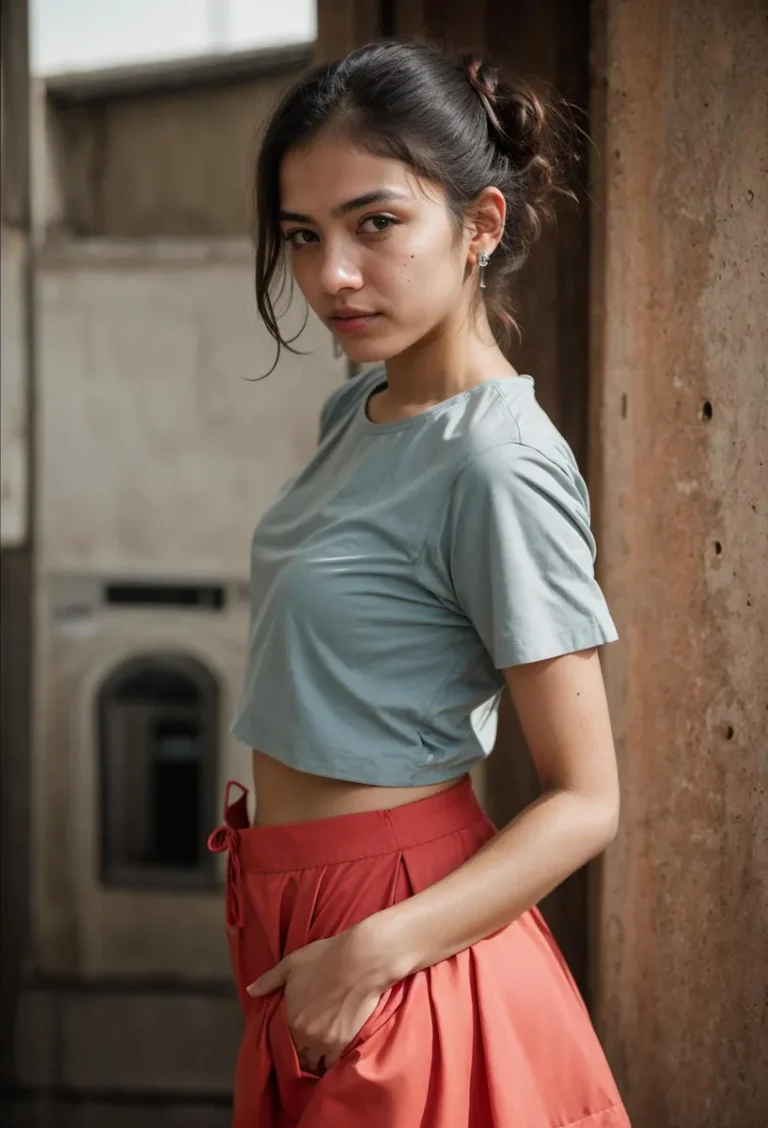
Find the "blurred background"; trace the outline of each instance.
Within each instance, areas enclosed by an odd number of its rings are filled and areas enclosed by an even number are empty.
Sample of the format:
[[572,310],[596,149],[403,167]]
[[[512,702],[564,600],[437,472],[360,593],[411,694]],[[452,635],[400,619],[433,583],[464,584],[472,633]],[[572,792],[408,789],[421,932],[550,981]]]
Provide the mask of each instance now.
[[[768,1122],[768,413],[766,272],[768,268],[768,12],[759,0],[286,0],[2,0],[2,664],[0,668],[2,847],[2,1125],[68,1128],[224,1128],[241,1021],[229,978],[219,862],[204,850],[229,778],[246,779],[250,760],[227,731],[246,651],[248,544],[258,514],[314,446],[320,402],[351,370],[311,316],[297,358],[287,354],[267,380],[274,350],[254,311],[250,233],[251,172],[260,128],[281,92],[305,70],[380,35],[428,35],[457,50],[477,49],[563,93],[588,132],[578,169],[582,202],[537,249],[520,277],[516,305],[524,334],[511,359],[536,376],[538,397],[571,443],[590,483],[599,573],[623,640],[602,655],[622,773],[623,821],[610,851],[548,898],[544,908],[583,991],[637,1128],[751,1128]],[[497,750],[474,784],[491,816],[504,823],[537,792],[513,713],[505,705]],[[297,300],[285,315],[298,329],[304,310]]]

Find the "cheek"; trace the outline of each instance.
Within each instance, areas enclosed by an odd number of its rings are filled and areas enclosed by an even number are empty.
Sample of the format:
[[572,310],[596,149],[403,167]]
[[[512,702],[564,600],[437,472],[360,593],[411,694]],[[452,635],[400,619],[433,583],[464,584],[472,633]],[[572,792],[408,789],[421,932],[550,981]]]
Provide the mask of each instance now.
[[419,308],[434,308],[448,301],[455,302],[461,287],[461,274],[453,257],[430,249],[412,251],[403,256],[391,272],[392,283],[396,288],[400,297],[404,296],[409,302],[413,302]]

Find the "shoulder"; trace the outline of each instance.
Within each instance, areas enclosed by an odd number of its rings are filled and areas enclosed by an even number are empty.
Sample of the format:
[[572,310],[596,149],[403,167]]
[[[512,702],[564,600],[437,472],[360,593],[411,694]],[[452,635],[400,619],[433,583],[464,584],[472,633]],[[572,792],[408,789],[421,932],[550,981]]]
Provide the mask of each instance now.
[[538,401],[533,379],[529,375],[490,380],[474,387],[466,398],[457,400],[450,408],[451,436],[459,440],[457,447],[467,478],[480,477],[485,473],[499,472],[518,461],[524,463],[527,458],[543,458],[565,467],[575,467],[575,460],[568,444]]
[[448,550],[452,561],[476,558],[480,545],[487,554],[493,547],[536,568],[549,568],[552,559],[559,559],[565,552],[571,559],[594,563],[596,546],[591,527],[590,501],[586,485],[572,456],[558,443],[539,441],[535,444],[521,441],[511,441],[484,448],[467,461],[453,484],[443,534],[448,536]]
[[516,395],[506,385],[496,389],[501,409],[507,414],[509,422],[486,433],[484,442],[476,442],[464,461],[454,481],[451,500],[454,513],[472,508],[503,508],[544,518],[554,509],[585,526],[590,524],[590,502],[588,489],[570,445],[532,395]]
[[556,483],[587,502],[586,486],[571,447],[536,398],[531,381],[522,379],[520,384],[515,380],[496,381],[489,389],[489,398],[493,409],[489,416],[495,420],[495,425],[478,428],[455,485],[478,491],[529,485],[547,490]]
[[576,463],[569,450],[558,445],[540,441],[528,442],[512,439],[482,447],[466,459],[457,477],[456,484],[481,488],[550,478],[561,478],[573,481],[582,479]]
[[328,396],[321,408],[320,417],[319,437],[321,441],[328,434],[341,422],[349,417],[385,377],[385,366],[379,366],[348,379]]
[[570,472],[578,472],[578,466],[570,445],[536,398],[533,382],[529,383],[530,393],[526,395],[512,381],[505,381],[497,386],[499,398],[514,424],[517,449],[490,455],[490,463],[495,459],[516,459],[522,467],[529,461],[546,463]]

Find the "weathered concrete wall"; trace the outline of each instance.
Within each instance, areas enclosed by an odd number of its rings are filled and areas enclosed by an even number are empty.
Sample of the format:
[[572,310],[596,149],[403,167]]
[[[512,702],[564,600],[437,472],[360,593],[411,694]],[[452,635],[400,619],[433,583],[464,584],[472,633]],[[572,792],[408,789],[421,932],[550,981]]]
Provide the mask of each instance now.
[[[246,59],[203,62],[199,87],[186,67],[70,78],[56,85],[54,111],[38,86],[33,107],[35,299],[34,505],[26,527],[35,542],[3,553],[2,675],[3,679],[3,1075],[16,1087],[0,1116],[11,1125],[211,1127],[226,1124],[241,1016],[231,983],[220,888],[109,887],[101,881],[99,755],[95,697],[105,678],[129,658],[171,652],[198,659],[219,686],[216,810],[227,778],[249,779],[249,754],[227,733],[247,646],[249,541],[256,518],[315,445],[320,403],[345,374],[327,333],[313,318],[297,345],[309,355],[285,358],[267,381],[249,382],[268,370],[275,354],[254,309],[251,250],[246,240],[250,158],[260,117],[287,79],[286,72],[233,81],[232,69],[253,67]],[[107,606],[98,595],[104,580],[221,583],[226,593],[226,609]],[[17,272],[29,241],[30,207],[26,196],[24,224],[2,269]],[[16,334],[3,340],[19,352],[26,342]],[[31,686],[27,667],[33,645],[36,676]],[[287,323],[297,328],[302,310],[295,306]],[[30,638],[29,609],[35,600],[35,634]],[[71,238],[74,231],[121,238]]]
[[248,756],[227,732],[242,675],[248,626],[247,601],[234,599],[226,613],[166,608],[98,608],[89,612],[57,600],[60,588],[55,579],[41,579],[37,637],[40,680],[36,688],[35,795],[33,824],[35,849],[34,914],[35,965],[43,972],[94,981],[126,976],[142,983],[160,977],[174,981],[230,980],[230,965],[222,923],[222,888],[112,887],[103,884],[100,871],[101,843],[100,747],[95,702],[102,683],[125,661],[142,656],[169,652],[191,656],[207,668],[219,684],[220,710],[217,735],[217,774],[213,821],[221,810],[226,779],[239,778],[248,786]]
[[[62,250],[47,249],[38,260],[41,568],[45,571],[120,570],[129,574],[247,577],[249,540],[253,521],[315,443],[319,407],[330,388],[343,379],[343,364],[333,356],[331,335],[313,316],[296,347],[310,354],[299,358],[284,351],[278,370],[260,382],[273,363],[275,347],[255,313],[251,254],[247,243],[189,242],[114,244],[77,242]],[[298,302],[287,325],[299,327],[304,306]]]
[[215,84],[191,80],[183,87],[135,89],[130,92],[80,88],[76,82],[60,79],[49,85],[47,127],[54,180],[49,223],[75,235],[125,238],[153,236],[240,236],[249,234],[254,160],[261,126],[285,87],[298,76],[309,57],[309,51],[292,50],[298,61],[262,76]]
[[[211,670],[221,687],[219,808],[226,779],[248,777],[249,763],[227,731],[242,677],[248,626],[247,586],[250,536],[259,515],[315,446],[320,403],[343,378],[343,362],[333,356],[330,334],[312,317],[298,344],[307,356],[284,355],[276,372],[261,382],[247,382],[269,370],[275,351],[253,308],[250,249],[246,243],[138,243],[121,247],[100,241],[44,249],[38,257],[38,518],[35,731],[35,955],[45,971],[94,978],[112,975],[229,978],[220,893],[107,889],[99,882],[98,753],[94,700],[102,681],[128,657],[167,651],[191,654]],[[162,608],[85,607],[62,595],[63,586],[89,577],[225,583],[233,594],[224,613]],[[301,310],[297,303],[286,325],[299,322]]]
[[650,0],[643,4],[606,0],[595,7],[594,119],[601,156],[595,175],[594,356],[593,481],[605,587],[624,639],[606,666],[625,797],[620,835],[605,861],[597,915],[597,1013],[601,1030],[637,1128],[737,1128],[768,1123],[766,996],[768,985],[768,490],[767,288],[768,236],[768,20],[761,0]]

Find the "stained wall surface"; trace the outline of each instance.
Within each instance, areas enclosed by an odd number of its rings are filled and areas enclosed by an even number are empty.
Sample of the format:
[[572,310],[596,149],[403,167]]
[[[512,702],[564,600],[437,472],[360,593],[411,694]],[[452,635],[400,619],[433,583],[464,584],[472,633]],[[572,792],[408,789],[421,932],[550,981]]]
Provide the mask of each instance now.
[[265,121],[289,82],[308,67],[312,54],[309,44],[253,52],[250,73],[247,54],[229,59],[120,69],[91,76],[64,76],[47,83],[47,173],[54,182],[48,192],[46,226],[82,237],[138,238],[155,236],[232,237],[250,233],[254,162]]
[[760,0],[650,0],[642,5],[608,0],[595,11],[593,119],[598,127],[594,209],[592,482],[604,568],[602,578],[623,638],[606,666],[623,783],[623,819],[619,838],[604,862],[596,924],[596,1008],[599,1026],[638,1128],[736,1128],[768,1122],[768,834],[768,384],[765,361],[768,339],[767,267],[768,261],[768,18]]
[[[247,642],[249,546],[254,524],[282,485],[312,452],[322,401],[344,377],[326,329],[313,317],[300,340],[306,356],[285,355],[275,373],[261,381],[274,359],[272,343],[254,313],[248,244],[150,241],[126,245],[78,240],[41,251],[37,260],[38,358],[37,610],[34,783],[36,960],[49,972],[87,977],[167,975],[228,978],[229,964],[221,926],[220,890],[160,897],[154,889],[105,890],[99,876],[99,753],[94,701],[114,669],[138,656],[169,652],[190,655],[211,671],[221,692],[217,812],[227,780],[247,772],[247,754],[227,732],[241,680]],[[224,585],[225,609],[219,614],[174,607],[115,607],[87,595],[92,584],[151,582]],[[298,329],[302,312],[297,304],[285,323]]]

